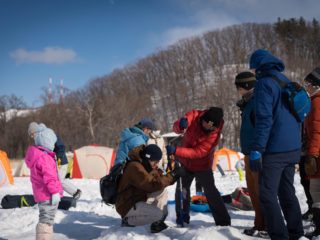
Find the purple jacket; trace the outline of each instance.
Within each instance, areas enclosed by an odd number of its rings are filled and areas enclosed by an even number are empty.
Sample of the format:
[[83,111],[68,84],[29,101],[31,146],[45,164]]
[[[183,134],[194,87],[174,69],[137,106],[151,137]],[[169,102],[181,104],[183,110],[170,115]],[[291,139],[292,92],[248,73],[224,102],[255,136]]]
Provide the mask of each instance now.
[[33,146],[29,146],[27,152],[25,159],[26,164],[30,170],[30,178],[32,185],[35,202],[45,201],[51,199],[53,194],[60,193],[61,198],[63,195],[63,191],[61,183],[59,179],[55,160],[54,159],[55,153],[52,152],[42,147],[38,146],[37,147]]

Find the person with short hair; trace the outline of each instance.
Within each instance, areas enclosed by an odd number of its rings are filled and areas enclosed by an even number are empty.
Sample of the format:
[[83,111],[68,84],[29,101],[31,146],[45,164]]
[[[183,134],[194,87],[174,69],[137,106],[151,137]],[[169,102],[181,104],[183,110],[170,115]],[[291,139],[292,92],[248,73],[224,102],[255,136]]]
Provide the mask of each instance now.
[[125,128],[122,132],[120,136],[121,141],[117,150],[114,165],[125,161],[128,156],[128,153],[136,147],[141,145],[145,145],[149,139],[150,138],[149,136],[151,132],[155,130],[154,124],[152,120],[146,118],[144,119],[143,119],[137,124],[130,128]]
[[153,234],[159,232],[169,227],[164,223],[165,219],[168,214],[167,207],[168,200],[166,187],[174,183],[178,177],[184,174],[184,169],[180,167],[176,166],[173,171],[164,175],[162,170],[158,169],[158,163],[162,156],[161,150],[156,144],[151,144],[147,146],[143,145],[137,147],[130,151],[127,165],[120,180],[117,191],[118,193],[115,204],[116,210],[122,217],[122,227],[130,227],[151,224],[150,229]]
[[[80,199],[81,194],[81,190],[76,187],[70,180],[66,178],[66,174],[68,167],[68,160],[65,151],[65,146],[62,141],[60,137],[55,133],[57,139],[54,145],[53,153],[54,152],[56,154],[55,157],[58,170],[58,175],[63,187],[63,190],[72,196],[76,200]],[[39,124],[35,122],[31,122],[29,125],[28,130],[28,134],[31,138],[35,139],[37,133],[43,129],[48,128],[42,123]]]

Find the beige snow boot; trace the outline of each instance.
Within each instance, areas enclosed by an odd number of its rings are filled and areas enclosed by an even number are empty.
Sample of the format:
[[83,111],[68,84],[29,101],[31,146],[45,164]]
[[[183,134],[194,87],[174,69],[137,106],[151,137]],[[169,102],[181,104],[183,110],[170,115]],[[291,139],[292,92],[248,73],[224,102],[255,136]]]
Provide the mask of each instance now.
[[53,225],[51,225],[44,223],[39,222],[36,227],[36,240],[53,240]]

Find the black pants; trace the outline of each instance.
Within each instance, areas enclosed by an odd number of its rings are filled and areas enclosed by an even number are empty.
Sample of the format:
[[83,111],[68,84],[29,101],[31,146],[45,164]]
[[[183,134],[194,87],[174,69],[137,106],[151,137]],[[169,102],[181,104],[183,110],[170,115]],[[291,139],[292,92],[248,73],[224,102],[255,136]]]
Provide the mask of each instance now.
[[305,156],[301,156],[299,166],[299,172],[301,180],[302,181],[300,181],[304,189],[307,200],[308,208],[311,209],[312,207],[313,201],[310,192],[310,180],[308,179],[306,179],[306,175],[304,165],[305,160]]
[[[186,193],[186,198],[183,199],[183,212],[189,214],[190,210],[190,203],[191,199],[190,192],[190,187],[194,177],[199,181],[204,190],[204,193],[206,197],[213,217],[215,221],[216,225],[226,226],[231,224],[231,220],[227,210],[221,197],[219,192],[215,186],[213,173],[211,169],[200,172],[192,172],[188,171],[187,175],[184,177],[182,177],[182,190],[185,189]],[[176,208],[176,212],[178,219],[180,216],[180,204],[181,202],[180,197],[180,192],[178,191],[179,185],[179,181],[178,179],[176,192],[175,196]]]

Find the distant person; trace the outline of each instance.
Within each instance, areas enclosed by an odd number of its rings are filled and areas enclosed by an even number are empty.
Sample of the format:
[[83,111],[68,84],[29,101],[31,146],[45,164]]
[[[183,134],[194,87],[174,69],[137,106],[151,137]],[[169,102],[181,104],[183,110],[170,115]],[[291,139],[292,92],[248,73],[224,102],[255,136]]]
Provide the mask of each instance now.
[[120,136],[121,141],[119,145],[118,149],[116,153],[116,157],[114,163],[114,165],[125,161],[128,156],[128,153],[136,147],[141,145],[145,145],[149,139],[150,138],[149,136],[152,131],[155,130],[153,121],[149,119],[142,119],[139,123],[134,126],[130,128],[125,128],[122,132]]
[[63,191],[61,183],[58,176],[57,169],[54,157],[55,153],[53,151],[54,145],[57,140],[55,133],[50,129],[43,127],[42,130],[37,132],[35,139],[36,146],[29,146],[27,152],[25,159],[26,164],[30,170],[30,180],[31,180],[34,198],[38,204],[39,210],[39,221],[36,227],[36,240],[53,239],[53,228],[54,220],[60,199],[63,195]]
[[191,198],[190,193],[190,187],[194,178],[198,179],[204,191],[206,197],[213,217],[217,226],[227,226],[231,225],[230,217],[218,190],[215,185],[212,168],[215,148],[218,144],[224,121],[223,120],[223,109],[216,107],[212,107],[206,110],[193,110],[187,113],[173,124],[173,132],[180,134],[184,132],[181,146],[166,145],[168,155],[173,155],[178,158],[182,166],[186,168],[187,172],[186,176],[182,176],[182,191],[186,193],[186,198],[183,199],[183,211],[187,216],[185,217],[180,215],[180,195],[177,187],[175,196],[176,202],[176,211],[177,219],[176,221],[179,225],[183,220],[186,224],[190,222],[190,202]]
[[[65,146],[62,141],[60,137],[56,134],[57,139],[54,145],[54,150],[53,150],[56,155],[56,163],[57,165],[59,178],[62,184],[63,188],[63,190],[69,194],[74,197],[73,198],[77,200],[80,198],[81,194],[81,190],[74,186],[70,180],[66,178],[66,174],[68,167],[68,160],[66,156],[65,150]],[[47,127],[42,123],[38,124],[35,122],[31,122],[29,125],[28,129],[28,133],[31,138],[35,139],[37,133],[47,129]]]
[[312,205],[313,221],[315,225],[315,230],[311,233],[306,236],[310,238],[320,236],[320,170],[320,157],[319,159],[320,151],[320,67],[317,67],[305,77],[305,85],[307,91],[311,97],[311,109],[305,120],[305,131],[306,135],[305,152],[304,166],[306,174],[310,179],[310,192],[312,197],[313,203]]
[[161,149],[156,144],[152,144],[147,146],[142,145],[135,148],[129,153],[129,161],[121,178],[118,188],[118,194],[115,205],[117,212],[122,216],[122,227],[131,227],[151,224],[150,229],[152,233],[160,232],[168,227],[164,221],[168,214],[167,206],[168,200],[166,187],[174,183],[178,177],[184,174],[184,169],[180,167],[176,167],[173,171],[163,176],[163,171],[158,168],[158,163],[162,157]]
[[250,170],[259,173],[259,196],[262,209],[267,222],[267,230],[271,239],[298,239],[304,235],[300,205],[295,193],[294,183],[295,165],[300,162],[301,151],[300,124],[290,111],[287,103],[282,94],[282,89],[280,85],[273,77],[275,77],[284,82],[291,82],[283,73],[285,66],[283,62],[272,55],[266,50],[258,49],[250,56],[250,68],[255,74],[257,81],[254,90],[254,119],[255,127],[253,140],[250,146],[250,160],[249,162]]
[[165,143],[164,139],[161,135],[161,131],[162,130],[158,129],[153,131],[149,134],[149,140],[147,141],[147,145],[154,144],[155,144],[161,149],[162,153],[162,157],[159,162],[158,165],[161,169],[165,171],[167,167],[168,162],[166,149],[165,147]]
[[250,170],[249,165],[250,152],[249,147],[253,140],[254,132],[254,95],[253,91],[256,83],[256,79],[253,73],[249,72],[242,72],[237,74],[235,78],[235,85],[238,92],[242,97],[237,103],[237,105],[240,109],[241,113],[241,124],[240,135],[241,151],[245,156],[244,158],[245,172],[247,187],[255,213],[254,225],[252,228],[244,230],[244,234],[251,236],[255,235],[257,233],[259,237],[268,237],[268,233],[266,231],[266,224],[263,212],[260,205],[259,196],[258,172],[254,172]]

